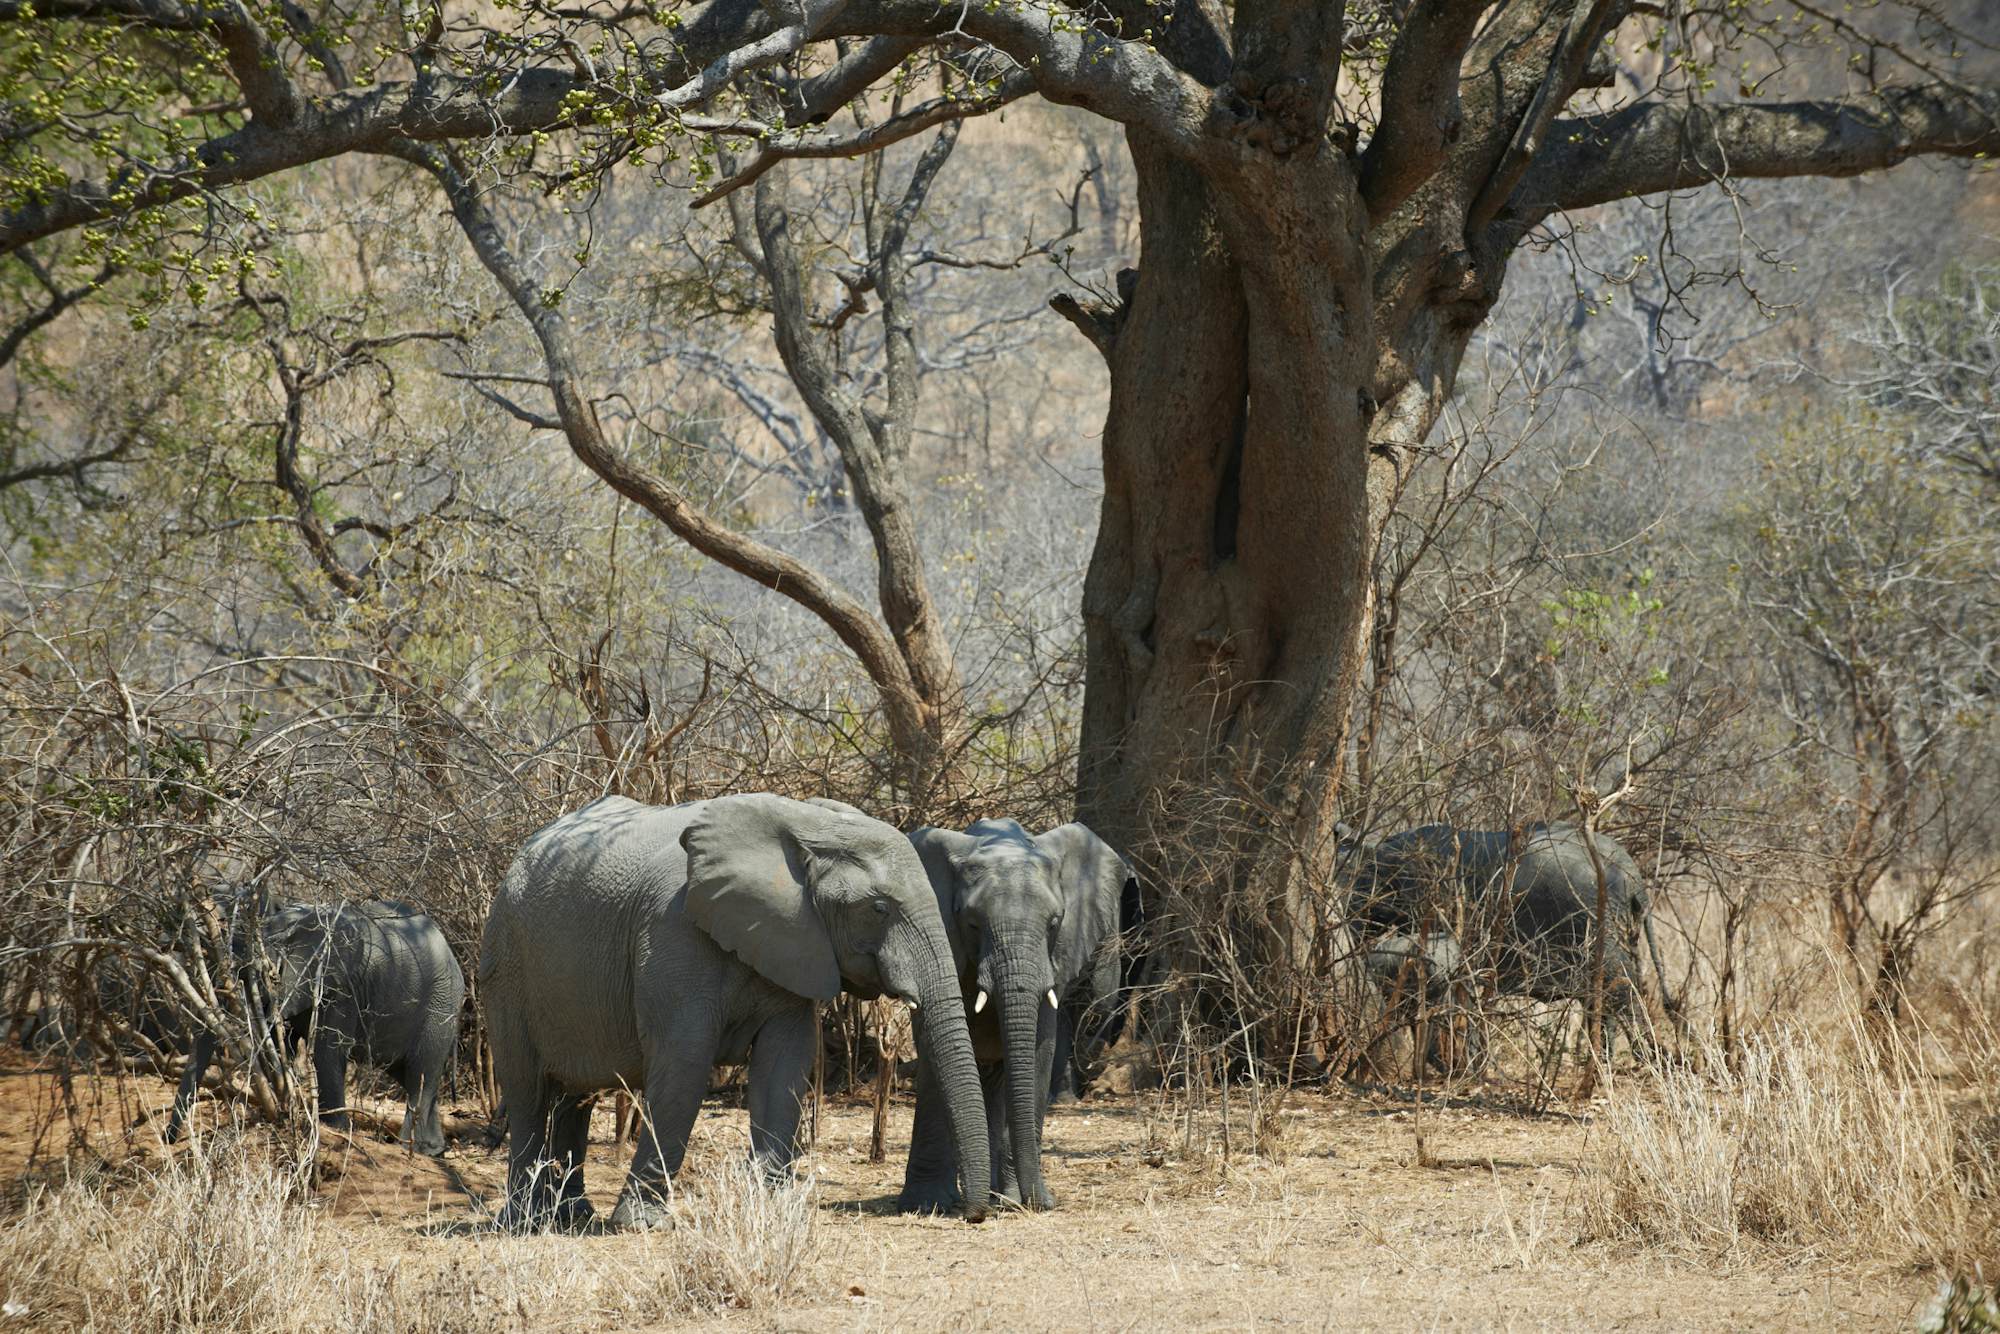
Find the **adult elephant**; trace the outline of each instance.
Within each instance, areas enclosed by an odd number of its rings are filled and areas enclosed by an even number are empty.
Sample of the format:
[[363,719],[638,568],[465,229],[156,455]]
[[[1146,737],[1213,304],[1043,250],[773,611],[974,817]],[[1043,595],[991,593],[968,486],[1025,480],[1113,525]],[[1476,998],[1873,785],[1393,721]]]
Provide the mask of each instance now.
[[[1608,835],[1594,835],[1595,858],[1582,828],[1564,823],[1537,823],[1520,831],[1474,831],[1441,824],[1413,828],[1371,843],[1340,825],[1340,858],[1350,876],[1348,917],[1369,931],[1414,935],[1437,931],[1452,932],[1475,960],[1484,953],[1499,991],[1547,1000],[1588,999],[1593,987],[1593,932],[1598,890],[1598,865],[1603,867],[1607,909],[1604,968],[1607,1014],[1626,1023],[1644,983],[1636,946],[1642,933],[1652,959],[1663,1005],[1673,1008],[1654,933],[1644,879],[1626,849]],[[1607,1058],[1613,1029],[1604,1029]]]
[[[909,835],[927,871],[950,941],[957,972],[956,994],[967,1015],[985,1099],[995,1189],[1000,1198],[1032,1208],[1050,1208],[1054,1202],[1040,1170],[1040,1146],[1055,1050],[1057,1013],[1064,997],[1076,1005],[1110,997],[1118,990],[1121,904],[1137,886],[1132,869],[1111,847],[1081,823],[1067,824],[1035,836],[1011,819],[979,821],[962,832],[925,827]],[[928,1060],[920,1061],[915,1121],[900,1208],[926,1213],[948,1209],[958,1200],[948,1149],[945,1088]]]
[[848,806],[747,793],[671,807],[646,806],[618,796],[602,798],[531,836],[512,865],[488,917],[479,972],[495,1068],[508,1113],[510,1144],[505,1224],[580,1224],[592,1215],[581,1174],[592,1094],[622,1086],[640,1092],[649,1119],[612,1220],[619,1227],[659,1222],[668,1177],[678,1170],[714,1065],[748,1061],[752,1148],[768,1170],[788,1169],[814,1056],[814,1005],[846,990],[865,997],[891,995],[914,1005],[918,1053],[940,1076],[949,1127],[969,1188],[966,1218],[976,1222],[987,1214],[988,1155],[979,1084],[947,936],[922,863],[904,835]]
[[[320,1121],[344,1131],[350,1127],[346,1095],[346,1069],[351,1058],[381,1067],[405,1089],[406,1110],[399,1138],[424,1154],[441,1155],[445,1147],[437,1101],[455,1047],[466,982],[442,931],[429,916],[404,903],[386,900],[332,906],[290,905],[267,914],[260,924],[263,949],[276,968],[267,993],[261,979],[245,976],[251,993],[268,1002],[268,1021],[291,1048],[311,1039]],[[217,1042],[214,1033],[197,1032],[165,1134],[169,1143],[178,1140]],[[239,936],[232,951],[247,963],[247,941]]]

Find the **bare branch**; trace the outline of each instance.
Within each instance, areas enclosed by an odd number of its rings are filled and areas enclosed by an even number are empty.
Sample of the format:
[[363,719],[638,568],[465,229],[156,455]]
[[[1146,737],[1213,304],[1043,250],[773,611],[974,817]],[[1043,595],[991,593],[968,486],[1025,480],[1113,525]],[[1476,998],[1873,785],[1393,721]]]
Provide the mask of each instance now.
[[566,322],[557,308],[544,302],[539,287],[508,244],[496,215],[456,162],[438,149],[397,143],[391,153],[428,171],[443,186],[454,214],[480,260],[506,291],[535,333],[543,349],[560,424],[573,453],[617,493],[639,504],[697,551],[741,575],[792,599],[821,620],[858,658],[879,691],[899,744],[921,754],[927,733],[928,712],[896,644],[880,621],[823,575],[794,558],[718,522],[661,479],[632,465],[611,446],[600,426],[595,406],[583,389]]
[[990,113],[1034,91],[1033,81],[1021,70],[1004,77],[1000,87],[981,97],[969,99],[956,96],[936,97],[899,115],[846,134],[803,134],[774,136],[764,144],[754,159],[694,199],[692,207],[701,208],[758,179],[776,163],[787,158],[845,158],[865,156],[941,124]]
[[1964,92],[1938,85],[1886,89],[1854,98],[1769,104],[1731,103],[1682,106],[1651,101],[1605,115],[1558,120],[1552,126],[1542,154],[1516,190],[1508,211],[1520,218],[1537,219],[1556,209],[1585,208],[1617,199],[1697,186],[1731,178],[1849,176],[1892,166],[1918,154],[1974,158],[2000,154],[2000,88]]
[[21,250],[16,254],[50,296],[49,302],[19,320],[0,337],[0,368],[9,365],[17,355],[28,337],[51,322],[107,282],[118,271],[114,265],[107,264],[84,284],[66,291],[58,287],[44,266],[29,251]]

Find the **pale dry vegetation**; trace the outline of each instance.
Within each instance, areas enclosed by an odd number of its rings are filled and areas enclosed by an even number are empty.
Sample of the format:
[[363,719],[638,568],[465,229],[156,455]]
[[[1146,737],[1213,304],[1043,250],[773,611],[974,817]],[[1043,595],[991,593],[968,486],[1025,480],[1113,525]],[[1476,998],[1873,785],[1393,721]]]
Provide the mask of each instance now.
[[818,1256],[817,1216],[812,1182],[768,1183],[743,1155],[710,1154],[690,1164],[672,1203],[673,1225],[635,1237],[612,1253],[563,1237],[518,1236],[490,1231],[474,1220],[452,1223],[453,1252],[356,1250],[354,1231],[328,1214],[312,1189],[313,1156],[245,1132],[225,1129],[152,1167],[85,1170],[27,1184],[0,1234],[0,1292],[10,1322],[45,1328],[153,1331],[193,1329],[415,1331],[578,1328],[606,1321],[628,1326],[726,1310],[764,1309],[798,1295]]
[[1695,1053],[1695,1063],[1620,1082],[1608,1098],[1581,1177],[1580,1222],[1583,1236],[1657,1245],[1696,1262],[1738,1261],[1759,1256],[1826,1256],[1881,1263],[1970,1268],[2000,1246],[2000,1142],[2000,1086],[1991,1042],[1961,1049],[1961,1078],[1939,1078],[1899,1036],[1880,1041],[1861,1031],[1780,1026],[1746,1041],[1732,1059],[1714,1044]]

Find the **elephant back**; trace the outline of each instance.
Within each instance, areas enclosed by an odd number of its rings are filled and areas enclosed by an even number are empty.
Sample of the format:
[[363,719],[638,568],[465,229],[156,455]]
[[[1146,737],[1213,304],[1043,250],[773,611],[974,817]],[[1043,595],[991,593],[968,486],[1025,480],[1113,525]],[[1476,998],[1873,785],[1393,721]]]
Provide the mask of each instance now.
[[638,923],[686,900],[686,859],[679,836],[706,803],[657,808],[615,796],[600,799],[543,827],[523,844],[494,898],[483,933],[478,975],[482,996],[489,1006],[522,1016],[524,1023],[558,1005],[566,1013],[620,1015],[629,1023]]

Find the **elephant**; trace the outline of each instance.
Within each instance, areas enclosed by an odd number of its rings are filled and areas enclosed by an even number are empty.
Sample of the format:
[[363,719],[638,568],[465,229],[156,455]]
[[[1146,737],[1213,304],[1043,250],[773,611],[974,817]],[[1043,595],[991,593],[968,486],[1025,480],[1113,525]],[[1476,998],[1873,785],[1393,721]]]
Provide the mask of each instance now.
[[[350,1128],[346,1097],[346,1072],[350,1058],[378,1065],[403,1086],[408,1104],[398,1138],[425,1155],[438,1156],[446,1150],[437,1101],[454,1052],[465,991],[464,974],[440,927],[427,915],[404,902],[381,900],[332,906],[288,905],[263,915],[260,931],[264,950],[276,967],[268,999],[269,1017],[293,1050],[310,1038],[320,1121],[344,1132]],[[217,1042],[213,1032],[196,1033],[165,1134],[168,1143],[178,1140]],[[247,942],[239,937],[231,946],[239,958],[248,955]],[[251,978],[251,993],[261,995],[264,989]]]
[[[1597,872],[1582,828],[1560,822],[1530,824],[1516,837],[1508,831],[1472,831],[1441,824],[1421,826],[1368,843],[1345,825],[1338,826],[1339,857],[1350,880],[1348,918],[1373,932],[1413,933],[1429,927],[1465,933],[1476,928],[1491,932],[1496,989],[1543,1000],[1588,999],[1592,988],[1592,922],[1596,916]],[[1666,1009],[1675,1009],[1654,934],[1649,900],[1642,876],[1626,849],[1608,835],[1596,834],[1593,841],[1605,875],[1608,918],[1603,965],[1607,1012],[1627,1027],[1643,982],[1635,937],[1643,932]],[[1607,1059],[1614,1028],[1603,1030]]]
[[751,792],[661,808],[607,795],[529,837],[496,896],[486,925],[478,974],[510,1139],[504,1227],[581,1226],[593,1216],[581,1182],[591,1100],[602,1090],[627,1087],[640,1097],[647,1121],[611,1225],[646,1228],[663,1221],[667,1179],[679,1170],[714,1065],[747,1063],[752,1153],[770,1175],[789,1171],[816,1044],[815,1005],[845,990],[864,997],[893,996],[913,1005],[918,1052],[944,1088],[948,1125],[968,1187],[966,1218],[977,1223],[987,1215],[988,1151],[980,1088],[950,946],[923,863],[903,833],[848,806]]
[[1459,1068],[1475,1069],[1483,1062],[1484,1038],[1466,1007],[1475,977],[1456,939],[1444,931],[1428,931],[1418,934],[1391,933],[1376,939],[1365,954],[1365,968],[1388,1002],[1388,1022],[1406,1024],[1415,1035],[1419,1018],[1418,999],[1422,999],[1429,1032],[1424,1049],[1417,1058],[1448,1074]]
[[[977,822],[961,832],[924,826],[908,836],[924,862],[951,945],[960,996],[978,1059],[993,1157],[991,1177],[999,1199],[1031,1208],[1050,1208],[1055,1203],[1041,1172],[1040,1147],[1056,1045],[1056,1021],[1065,997],[1076,1003],[1112,997],[1119,987],[1121,905],[1137,890],[1133,870],[1110,846],[1081,823],[1066,824],[1035,837],[1010,818]],[[930,1063],[920,1061],[915,1121],[900,1208],[907,1212],[941,1212],[956,1203],[940,1088]]]
[[1088,976],[1091,986],[1078,988],[1057,1010],[1057,1027],[1049,1099],[1051,1106],[1078,1102],[1092,1080],[1101,1057],[1124,1033],[1141,986],[1141,979],[1152,961],[1143,948],[1145,915],[1138,879],[1128,879],[1121,894],[1118,933],[1118,985],[1108,996],[1101,989],[1102,978],[1094,969]]

